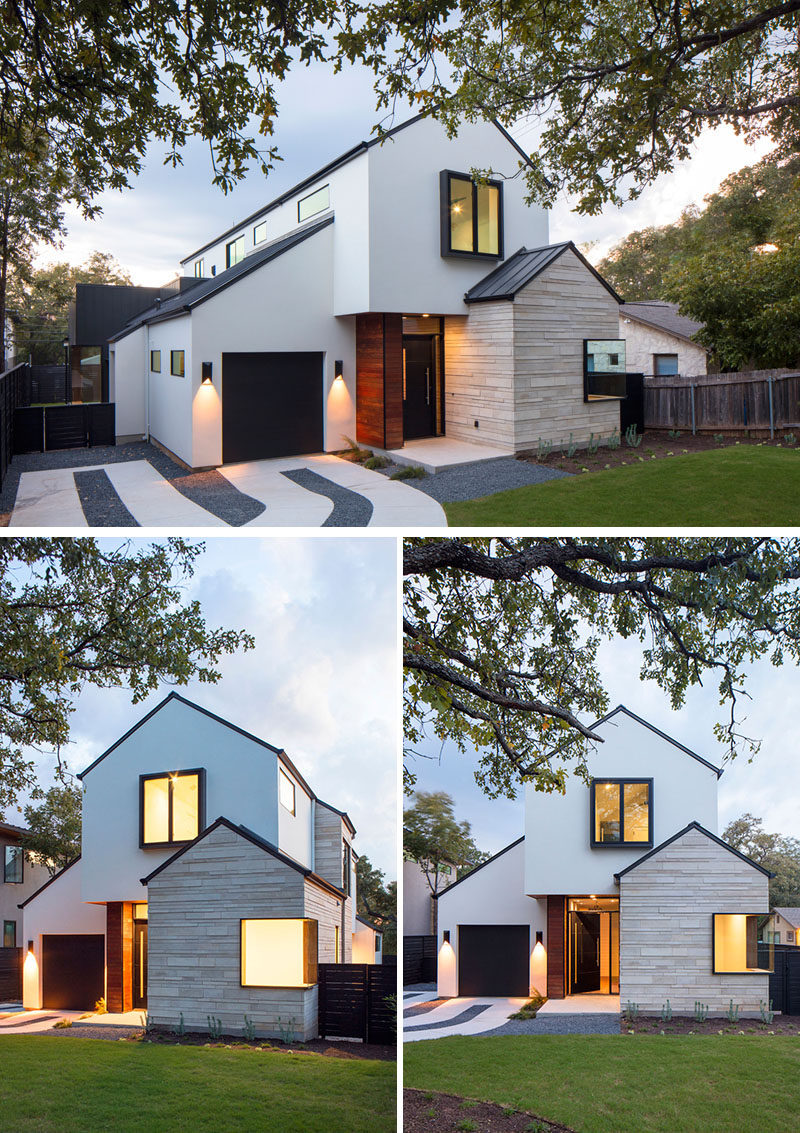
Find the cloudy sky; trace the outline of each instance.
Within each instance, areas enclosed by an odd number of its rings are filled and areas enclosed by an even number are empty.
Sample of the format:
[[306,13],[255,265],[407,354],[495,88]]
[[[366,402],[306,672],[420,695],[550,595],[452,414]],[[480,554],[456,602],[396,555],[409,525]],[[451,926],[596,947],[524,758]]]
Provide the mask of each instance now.
[[[200,600],[208,625],[249,630],[256,638],[256,648],[221,660],[222,679],[215,685],[192,683],[177,691],[285,751],[320,797],[349,813],[358,831],[356,849],[393,880],[396,876],[397,743],[396,664],[396,541],[379,538],[229,538],[208,538],[187,595]],[[167,686],[135,707],[124,690],[89,688],[79,699],[66,755],[71,769],[82,770],[171,691]],[[53,760],[39,759],[44,784]],[[8,821],[19,817],[7,810]]]
[[[68,212],[69,234],[61,251],[44,250],[41,262],[63,259],[81,263],[95,250],[112,253],[140,285],[163,285],[178,272],[180,259],[360,141],[368,138],[377,120],[371,75],[362,68],[350,68],[336,77],[321,65],[296,69],[279,88],[280,112],[274,140],[283,158],[267,180],[255,171],[227,197],[211,184],[211,166],[207,146],[199,141],[186,147],[183,166],[175,170],[163,165],[163,146],[153,145],[144,170],[129,191],[102,195],[103,217],[90,223],[82,220],[74,211]],[[707,132],[695,147],[694,156],[669,175],[663,175],[638,201],[619,209],[611,206],[596,218],[581,217],[571,211],[570,200],[559,201],[551,214],[551,240],[573,239],[577,243],[595,242],[590,257],[596,262],[624,235],[643,226],[670,223],[690,204],[701,202],[729,173],[759,159],[770,148],[764,143],[749,148],[727,128]],[[532,146],[531,126],[522,124],[514,131],[523,145]]]
[[[641,648],[636,642],[618,640],[601,647],[598,662],[610,699],[609,708],[622,704],[715,765],[726,768],[719,782],[719,832],[733,819],[748,811],[763,820],[766,830],[800,838],[800,811],[796,803],[800,794],[800,670],[792,665],[774,668],[766,661],[752,668],[748,685],[751,701],[740,701],[741,713],[747,720],[741,731],[762,741],[761,751],[751,764],[744,756],[723,765],[724,750],[714,736],[713,725],[725,716],[718,702],[717,682],[710,678],[706,687],[689,691],[684,709],[674,712],[665,696],[653,682],[640,682]],[[413,760],[413,770],[418,773],[418,788],[425,790],[445,790],[454,797],[457,817],[471,822],[476,843],[483,851],[496,852],[523,834],[524,816],[522,793],[516,801],[488,799],[475,784],[470,759],[448,746],[439,756],[440,746],[431,744],[427,750],[436,758]]]

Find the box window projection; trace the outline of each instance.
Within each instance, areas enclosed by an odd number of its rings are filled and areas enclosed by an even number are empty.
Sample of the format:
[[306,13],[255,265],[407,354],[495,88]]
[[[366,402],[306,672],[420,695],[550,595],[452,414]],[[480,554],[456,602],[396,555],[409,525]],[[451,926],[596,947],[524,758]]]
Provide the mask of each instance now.
[[161,846],[184,843],[192,840],[198,836],[203,825],[204,775],[202,768],[191,771],[144,776],[140,777],[141,793],[140,842],[142,846]]
[[241,985],[247,987],[276,987],[299,988],[317,984],[318,940],[318,925],[316,920],[301,918],[280,918],[276,919],[241,919]]
[[326,185],[298,201],[298,222],[301,222],[330,208],[330,197],[329,186]]
[[652,844],[652,780],[592,780],[590,789],[591,815],[591,842],[593,846],[614,846],[629,845],[646,846]]
[[713,915],[713,970],[714,974],[733,973],[739,974],[762,971],[772,972],[774,968],[774,932],[766,927],[774,922],[769,914],[719,913]]
[[441,236],[441,251],[443,256],[460,255],[502,257],[502,186],[496,182],[475,183],[469,175],[444,170],[440,176]]

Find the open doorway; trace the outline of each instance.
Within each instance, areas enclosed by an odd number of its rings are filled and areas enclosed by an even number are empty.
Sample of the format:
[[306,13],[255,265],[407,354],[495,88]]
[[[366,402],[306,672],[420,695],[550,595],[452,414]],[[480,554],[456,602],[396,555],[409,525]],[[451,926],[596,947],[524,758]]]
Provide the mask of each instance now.
[[569,994],[593,993],[598,994],[619,994],[619,898],[590,896],[569,899]]

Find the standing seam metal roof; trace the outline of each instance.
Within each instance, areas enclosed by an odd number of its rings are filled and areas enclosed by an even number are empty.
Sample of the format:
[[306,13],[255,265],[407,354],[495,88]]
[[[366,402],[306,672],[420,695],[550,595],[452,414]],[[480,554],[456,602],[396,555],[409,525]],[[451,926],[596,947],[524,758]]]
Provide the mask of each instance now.
[[532,249],[521,248],[465,293],[465,303],[495,300],[513,300],[517,293],[569,249],[599,281],[618,302],[622,303],[621,298],[611,286],[583,256],[572,241]]

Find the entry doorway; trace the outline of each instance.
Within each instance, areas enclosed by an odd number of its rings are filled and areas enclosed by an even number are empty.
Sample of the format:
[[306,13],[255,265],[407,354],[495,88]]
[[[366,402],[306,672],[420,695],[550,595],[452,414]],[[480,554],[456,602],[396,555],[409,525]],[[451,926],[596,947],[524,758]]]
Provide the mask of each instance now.
[[134,1009],[143,1009],[147,1007],[148,936],[147,904],[138,903],[133,906],[134,915],[133,926],[132,1005]]
[[619,994],[619,898],[588,897],[584,898],[570,898],[569,906],[569,993]]
[[405,441],[440,435],[443,431],[442,349],[443,319],[430,316],[404,316],[402,341],[403,359],[403,437]]

